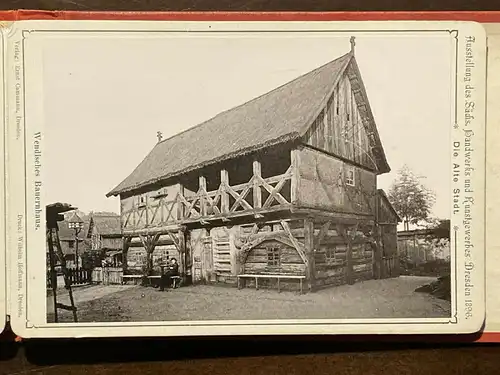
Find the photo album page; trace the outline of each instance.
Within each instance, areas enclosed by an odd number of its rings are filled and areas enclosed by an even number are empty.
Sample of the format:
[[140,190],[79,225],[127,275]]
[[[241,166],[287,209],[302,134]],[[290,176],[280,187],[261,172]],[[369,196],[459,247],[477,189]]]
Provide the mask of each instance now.
[[487,35],[482,25],[474,22],[428,21],[271,22],[263,21],[30,21],[10,22],[2,31],[4,126],[5,159],[0,209],[7,213],[0,235],[6,237],[6,270],[0,266],[1,291],[13,331],[22,338],[338,334],[467,334],[481,331],[485,318],[485,269],[494,265],[485,261],[485,214],[492,215],[493,204],[485,205],[486,172],[496,174],[497,164],[486,160],[486,99]]

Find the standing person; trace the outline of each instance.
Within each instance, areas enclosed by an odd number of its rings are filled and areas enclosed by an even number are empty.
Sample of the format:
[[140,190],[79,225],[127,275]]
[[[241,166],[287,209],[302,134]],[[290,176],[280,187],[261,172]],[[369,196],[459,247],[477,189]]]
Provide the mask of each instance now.
[[168,264],[167,269],[165,273],[162,273],[160,281],[160,291],[164,291],[165,287],[167,288],[171,286],[171,280],[172,276],[179,276],[179,267],[176,258],[172,258],[169,265]]

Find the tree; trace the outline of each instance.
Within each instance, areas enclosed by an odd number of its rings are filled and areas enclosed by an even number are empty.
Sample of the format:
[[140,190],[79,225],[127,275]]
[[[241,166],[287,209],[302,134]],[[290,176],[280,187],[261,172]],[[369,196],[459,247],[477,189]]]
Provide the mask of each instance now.
[[432,207],[435,201],[435,196],[433,192],[428,189],[420,182],[418,177],[406,165],[398,172],[398,176],[390,188],[388,195],[389,200],[403,221],[404,229],[409,231],[409,225],[427,221],[429,217]]

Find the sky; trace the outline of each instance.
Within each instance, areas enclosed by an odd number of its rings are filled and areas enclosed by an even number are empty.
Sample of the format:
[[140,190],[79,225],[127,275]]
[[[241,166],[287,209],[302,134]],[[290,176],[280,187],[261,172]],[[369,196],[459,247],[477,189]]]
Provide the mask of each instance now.
[[[82,211],[106,211],[119,212],[119,198],[104,196],[131,173],[155,145],[160,130],[165,138],[196,125],[224,111],[271,90],[348,52],[350,34],[342,33],[315,35],[282,34],[262,36],[250,35],[230,37],[191,35],[176,36],[133,34],[125,36],[90,36],[83,34],[61,37],[53,36],[43,40],[43,79],[45,198],[48,202],[63,201],[78,207]],[[408,165],[437,196],[432,215],[441,218],[450,218],[449,154],[451,119],[451,42],[448,34],[402,35],[373,33],[356,35],[356,57],[387,158],[392,172],[378,177],[378,186],[387,191],[401,166]]]

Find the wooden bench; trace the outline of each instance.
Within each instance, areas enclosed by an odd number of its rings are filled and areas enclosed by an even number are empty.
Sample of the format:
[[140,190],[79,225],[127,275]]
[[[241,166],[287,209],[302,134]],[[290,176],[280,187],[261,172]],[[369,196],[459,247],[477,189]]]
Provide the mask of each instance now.
[[[138,283],[136,282],[144,277],[143,275],[123,275],[122,278],[122,284],[124,284],[129,280],[134,280],[134,283]],[[172,282],[173,280],[172,287],[174,289],[180,286],[181,278],[180,276],[171,276]],[[150,275],[152,276],[147,276],[147,278],[150,282],[151,284],[152,279],[161,279],[161,275]]]
[[300,293],[303,294],[303,281],[307,277],[300,275],[291,275],[269,274],[240,274],[242,275],[237,275],[237,279],[238,289],[241,289],[240,282],[240,278],[251,278],[255,279],[255,287],[258,291],[258,279],[277,279],[277,287],[279,293],[280,291],[280,279],[292,279],[299,280],[300,286]]
[[132,280],[133,280],[135,284],[136,284],[138,280],[142,279],[144,277],[141,275],[122,275],[122,284],[126,284],[127,281]]
[[174,289],[179,287],[182,279],[180,276],[171,276],[172,282],[172,288]]

